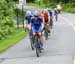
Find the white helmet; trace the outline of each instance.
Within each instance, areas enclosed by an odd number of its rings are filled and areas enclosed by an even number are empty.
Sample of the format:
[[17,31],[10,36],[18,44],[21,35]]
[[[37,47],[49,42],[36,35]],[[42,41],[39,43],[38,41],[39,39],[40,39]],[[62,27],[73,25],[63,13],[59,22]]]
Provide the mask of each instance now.
[[31,16],[32,15],[31,11],[27,11],[26,14],[26,16]]
[[35,16],[39,16],[40,15],[39,11],[34,11],[33,14]]
[[53,9],[56,10],[57,10],[57,8]]
[[46,9],[44,9],[44,13],[48,13],[48,10]]

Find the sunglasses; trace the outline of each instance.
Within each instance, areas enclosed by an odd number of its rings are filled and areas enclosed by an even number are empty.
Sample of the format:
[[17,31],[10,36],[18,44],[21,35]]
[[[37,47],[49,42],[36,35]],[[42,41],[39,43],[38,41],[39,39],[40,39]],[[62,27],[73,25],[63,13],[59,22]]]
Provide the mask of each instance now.
[[33,17],[37,17],[39,16],[35,16]]

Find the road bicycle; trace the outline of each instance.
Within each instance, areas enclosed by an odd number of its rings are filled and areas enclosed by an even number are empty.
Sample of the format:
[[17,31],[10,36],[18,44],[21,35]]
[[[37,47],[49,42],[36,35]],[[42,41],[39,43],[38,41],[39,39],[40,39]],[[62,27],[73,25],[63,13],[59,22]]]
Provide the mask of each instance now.
[[39,57],[41,52],[41,47],[40,46],[41,44],[40,39],[37,31],[34,37],[34,41],[36,52],[37,57]]

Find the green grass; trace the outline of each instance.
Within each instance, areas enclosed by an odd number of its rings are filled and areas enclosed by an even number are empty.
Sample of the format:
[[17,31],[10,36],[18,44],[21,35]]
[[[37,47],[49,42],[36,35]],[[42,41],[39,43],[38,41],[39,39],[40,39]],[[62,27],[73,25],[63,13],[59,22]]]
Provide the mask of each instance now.
[[26,37],[27,33],[28,32],[26,32],[22,29],[16,29],[15,33],[11,35],[8,35],[6,39],[0,40],[0,53],[5,51],[6,50],[10,47],[17,43],[21,40]]

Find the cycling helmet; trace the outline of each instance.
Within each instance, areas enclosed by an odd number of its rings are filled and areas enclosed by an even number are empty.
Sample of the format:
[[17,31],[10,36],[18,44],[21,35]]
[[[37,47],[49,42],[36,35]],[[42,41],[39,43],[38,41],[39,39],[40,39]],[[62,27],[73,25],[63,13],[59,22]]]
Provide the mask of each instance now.
[[57,10],[57,8],[53,9],[56,10]]
[[34,11],[33,14],[35,16],[39,16],[40,15],[39,11]]
[[48,10],[46,9],[45,8],[43,12],[45,13],[48,13]]
[[27,11],[26,14],[26,16],[31,16],[32,15],[31,11]]
[[52,11],[52,9],[50,7],[48,11]]

